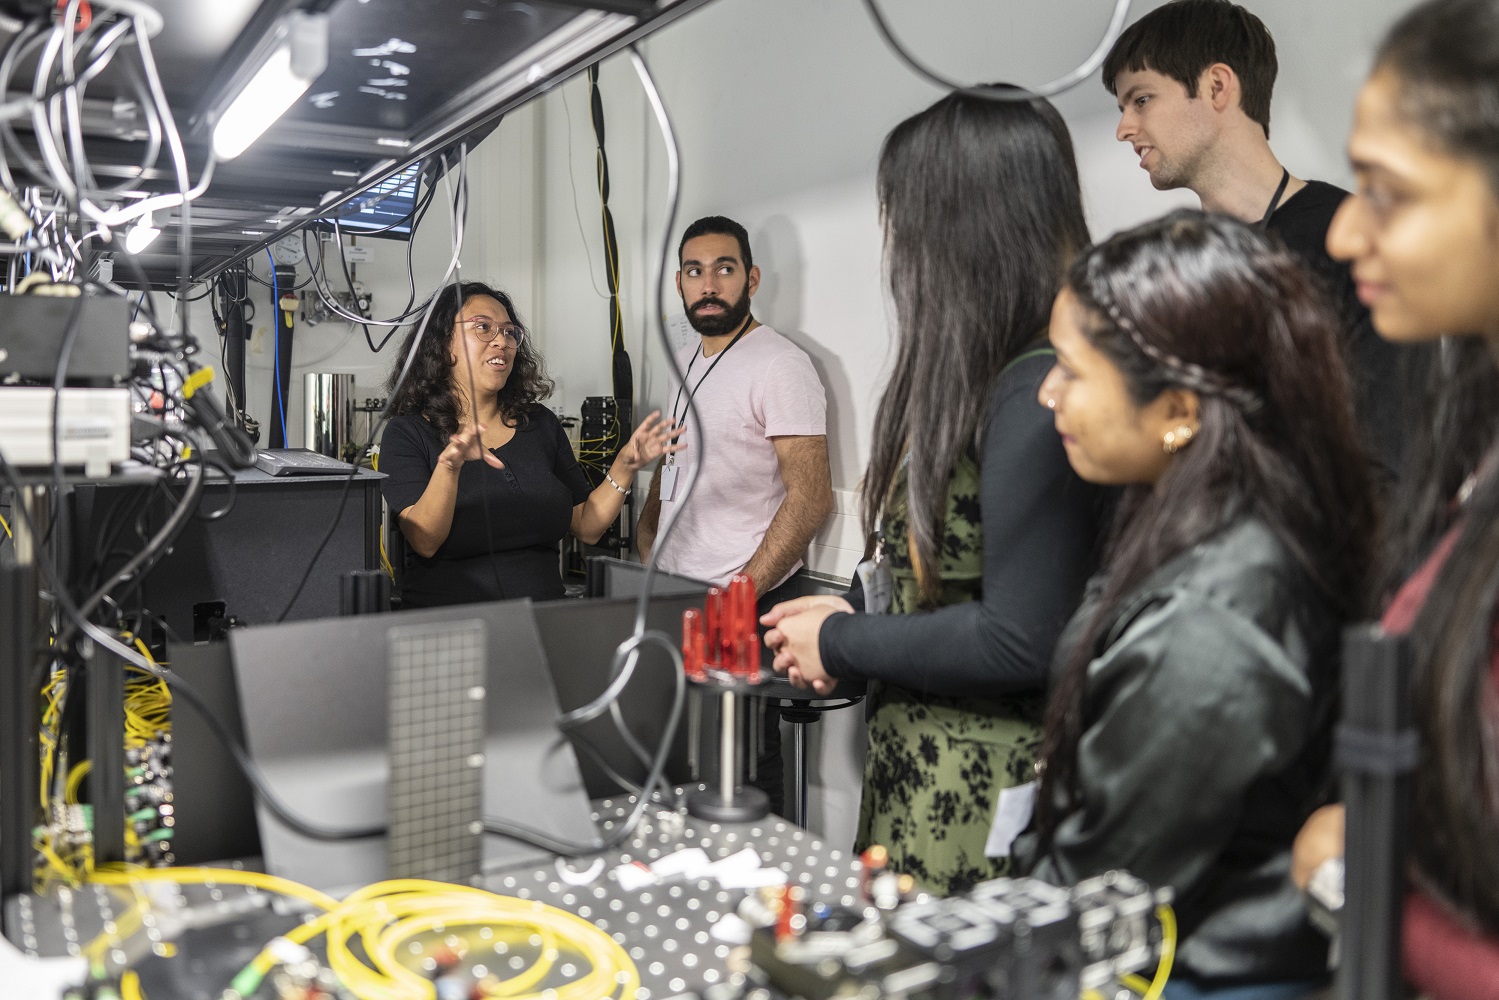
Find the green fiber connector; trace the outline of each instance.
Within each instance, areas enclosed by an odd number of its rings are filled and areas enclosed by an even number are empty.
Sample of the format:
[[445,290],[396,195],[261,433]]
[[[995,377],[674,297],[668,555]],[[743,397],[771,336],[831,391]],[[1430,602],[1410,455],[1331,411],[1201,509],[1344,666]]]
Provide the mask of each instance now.
[[153,831],[145,837],[145,842],[159,842],[169,840],[173,835],[174,831],[169,828],[164,828]]
[[137,766],[135,767],[127,768],[125,773],[127,777],[133,778],[144,774],[147,769],[143,766]]
[[134,823],[149,821],[157,817],[157,810],[154,808],[144,808],[132,814],[128,817],[129,822]]
[[252,965],[242,970],[231,982],[229,990],[241,997],[252,997],[255,993],[265,977]]

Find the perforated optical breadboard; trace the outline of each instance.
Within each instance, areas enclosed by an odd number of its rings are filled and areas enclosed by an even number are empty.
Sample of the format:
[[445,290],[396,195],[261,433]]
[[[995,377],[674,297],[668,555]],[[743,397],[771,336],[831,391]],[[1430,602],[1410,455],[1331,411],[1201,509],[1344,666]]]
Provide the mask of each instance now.
[[485,722],[485,625],[480,619],[465,622],[393,627],[388,630],[390,783],[388,793],[387,867],[390,878],[417,877],[464,883],[479,876],[482,854],[482,810]]

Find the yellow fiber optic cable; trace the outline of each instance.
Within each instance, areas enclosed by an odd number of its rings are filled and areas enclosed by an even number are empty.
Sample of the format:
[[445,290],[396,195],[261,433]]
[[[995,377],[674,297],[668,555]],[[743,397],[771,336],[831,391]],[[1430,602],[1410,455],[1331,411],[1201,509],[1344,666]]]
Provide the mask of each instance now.
[[[638,969],[614,939],[578,916],[536,901],[524,901],[465,886],[414,879],[391,880],[363,887],[341,901],[298,883],[257,872],[212,868],[148,869],[114,867],[96,872],[92,880],[103,885],[130,886],[137,894],[136,919],[144,910],[137,884],[149,881],[195,884],[243,885],[300,899],[324,912],[284,934],[284,939],[301,945],[324,935],[328,963],[346,989],[362,1000],[432,1000],[436,992],[431,980],[401,961],[416,937],[468,926],[494,928],[503,940],[525,940],[537,949],[537,959],[508,978],[488,977],[481,986],[486,996],[511,1000],[544,996],[552,1000],[593,1000],[632,997],[640,982]],[[243,996],[252,995],[277,963],[270,944],[230,984]],[[590,968],[585,975],[561,987],[536,993],[564,952],[582,957]],[[137,983],[121,983],[124,1000],[143,1000]],[[96,939],[86,953],[104,955],[108,947]]]
[[1161,953],[1153,981],[1147,982],[1143,977],[1133,974],[1127,974],[1119,978],[1120,983],[1140,995],[1146,1000],[1160,1000],[1172,968],[1176,946],[1177,932],[1176,920],[1172,908],[1165,904],[1159,904],[1156,912],[1162,931]]
[[65,789],[65,804],[76,804],[78,791],[83,780],[92,769],[92,762],[85,760],[72,768],[68,776]]

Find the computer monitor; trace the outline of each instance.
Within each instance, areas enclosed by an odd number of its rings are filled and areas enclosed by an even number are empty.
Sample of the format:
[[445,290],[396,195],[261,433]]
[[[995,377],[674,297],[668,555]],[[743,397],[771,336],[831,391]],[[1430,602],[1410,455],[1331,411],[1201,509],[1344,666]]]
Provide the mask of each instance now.
[[[539,603],[532,608],[560,705],[564,713],[587,705],[612,682],[611,665],[615,648],[633,633],[637,602],[633,597]],[[645,645],[633,677],[617,701],[625,724],[640,746],[653,754],[659,746],[675,692],[676,665],[663,649]],[[683,785],[716,773],[717,699],[701,698],[695,689],[689,689],[664,773],[669,782]],[[606,714],[583,725],[577,733],[605,758],[611,768],[637,786],[643,782],[648,771],[619,732],[614,721]],[[652,597],[647,613],[646,628],[660,631],[679,644],[682,612],[689,608],[702,608],[705,589],[694,593]],[[590,798],[599,798],[625,791],[586,749],[579,748],[578,760]]]
[[[646,568],[643,564],[606,556],[594,556],[587,560],[586,593],[588,597],[637,597],[643,587]],[[651,577],[651,594],[659,596],[696,595],[701,601],[711,584],[658,570]]]
[[[555,725],[560,714],[585,705],[608,687],[613,650],[633,632],[636,600],[617,598],[533,603],[523,600],[231,630],[227,644],[173,646],[173,664],[235,737],[245,742],[273,789],[297,815],[332,828],[381,824],[386,813],[386,638],[388,629],[404,625],[480,619],[488,632],[485,815],[523,823],[563,839],[583,842],[595,837],[588,801],[624,790],[588,753],[575,750]],[[271,871],[329,889],[384,877],[384,838],[327,843],[296,835],[255,802],[231,759],[201,717],[182,700],[173,715],[178,831],[174,846],[179,863],[201,863],[262,853]],[[658,748],[674,695],[676,666],[662,649],[648,645],[618,705],[635,740],[651,752]],[[679,785],[716,773],[717,700],[703,698],[697,708],[684,710],[667,762],[666,779]],[[580,734],[602,753],[612,769],[639,785],[647,773],[607,714],[583,726]],[[678,639],[682,611],[702,605],[702,592],[652,598],[646,626]],[[545,853],[505,838],[486,836],[486,862],[491,866],[533,861]]]
[[[410,239],[418,197],[422,164],[418,162],[388,178],[340,208],[336,214],[338,226],[344,233],[352,235],[375,235],[394,238]],[[328,220],[327,227],[332,229],[332,221]]]
[[[249,750],[275,792],[296,815],[325,826],[346,829],[385,823],[388,776],[387,636],[390,629],[422,624],[483,622],[487,663],[484,794],[484,815],[519,823],[565,841],[586,843],[595,837],[591,811],[572,745],[555,727],[559,712],[530,601],[523,600],[331,619],[231,631],[229,637]],[[384,837],[328,842],[303,836],[279,822],[263,804],[256,803],[263,851],[268,870],[324,889],[361,884],[385,877],[386,849]],[[489,868],[536,861],[548,852],[513,839],[485,836],[484,859]]]

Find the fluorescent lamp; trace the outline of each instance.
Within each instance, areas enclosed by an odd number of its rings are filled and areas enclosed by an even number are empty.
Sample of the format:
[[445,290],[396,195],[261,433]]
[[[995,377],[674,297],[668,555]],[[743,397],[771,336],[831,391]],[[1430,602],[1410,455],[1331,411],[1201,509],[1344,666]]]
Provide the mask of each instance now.
[[160,234],[161,230],[153,225],[152,215],[148,210],[137,223],[126,232],[124,246],[127,253],[138,254],[145,250]]
[[258,68],[217,119],[213,132],[213,151],[220,160],[229,160],[239,155],[254,142],[302,96],[326,68],[328,55],[328,15],[294,12],[273,35],[272,45]]

